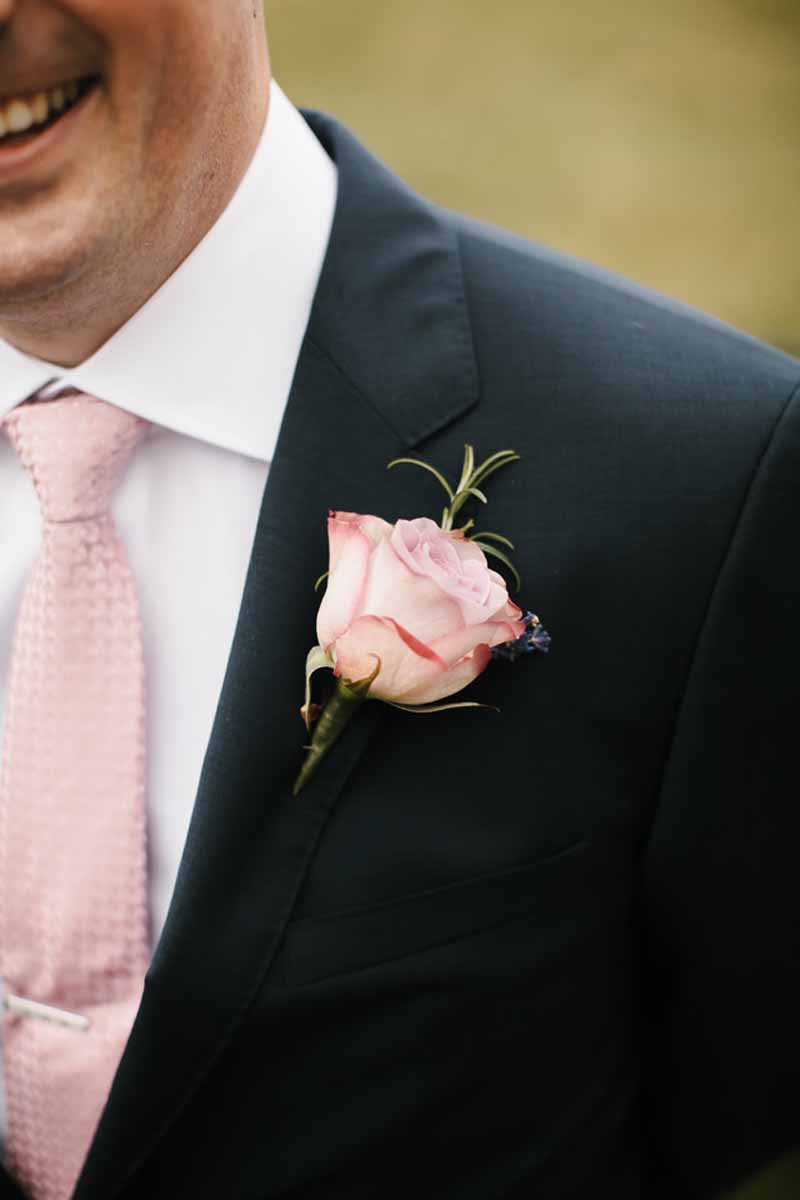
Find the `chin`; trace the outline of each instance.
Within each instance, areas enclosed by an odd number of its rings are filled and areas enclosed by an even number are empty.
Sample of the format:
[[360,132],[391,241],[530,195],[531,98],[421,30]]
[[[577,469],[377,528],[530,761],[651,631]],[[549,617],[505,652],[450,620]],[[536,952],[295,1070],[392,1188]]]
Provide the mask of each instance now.
[[[22,321],[29,315],[24,311],[28,306],[43,302],[66,289],[83,274],[94,257],[89,239],[81,238],[78,232],[62,229],[49,236],[23,236],[17,230],[12,242],[0,240],[0,319],[5,316]],[[66,299],[66,295],[59,298],[62,304]]]

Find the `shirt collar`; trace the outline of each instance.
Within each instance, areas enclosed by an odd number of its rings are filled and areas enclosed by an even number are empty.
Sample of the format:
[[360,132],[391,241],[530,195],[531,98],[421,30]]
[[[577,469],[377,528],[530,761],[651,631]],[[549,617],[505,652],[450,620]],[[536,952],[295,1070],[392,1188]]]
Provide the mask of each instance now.
[[337,169],[305,121],[273,79],[267,118],[257,149],[231,201],[206,235],[162,286],[101,348],[81,364],[68,370],[22,353],[0,338],[0,416],[51,381],[73,386],[165,427],[265,461],[271,460],[328,243],[336,200]]

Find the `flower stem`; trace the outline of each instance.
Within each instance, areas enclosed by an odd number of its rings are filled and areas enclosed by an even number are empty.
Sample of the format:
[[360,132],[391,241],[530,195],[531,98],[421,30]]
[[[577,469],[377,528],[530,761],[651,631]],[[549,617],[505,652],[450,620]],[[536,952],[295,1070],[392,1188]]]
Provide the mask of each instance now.
[[342,679],[337,679],[335,691],[324,706],[316,723],[311,743],[301,768],[294,782],[292,793],[295,797],[316,772],[322,761],[346,727],[352,717],[367,697],[369,689],[377,674],[380,663],[375,672],[365,679],[353,682]]

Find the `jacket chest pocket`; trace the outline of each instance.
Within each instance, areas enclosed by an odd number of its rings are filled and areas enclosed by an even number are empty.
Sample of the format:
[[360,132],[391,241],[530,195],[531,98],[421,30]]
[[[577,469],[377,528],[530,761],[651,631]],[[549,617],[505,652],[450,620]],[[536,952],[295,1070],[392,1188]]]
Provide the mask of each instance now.
[[290,922],[275,966],[277,978],[287,987],[299,987],[434,948],[512,921],[539,909],[545,921],[549,913],[562,913],[565,906],[574,907],[576,894],[586,896],[587,842],[580,840],[551,855],[501,871],[478,875],[430,890],[417,892],[371,907],[346,910],[321,917],[303,918]]

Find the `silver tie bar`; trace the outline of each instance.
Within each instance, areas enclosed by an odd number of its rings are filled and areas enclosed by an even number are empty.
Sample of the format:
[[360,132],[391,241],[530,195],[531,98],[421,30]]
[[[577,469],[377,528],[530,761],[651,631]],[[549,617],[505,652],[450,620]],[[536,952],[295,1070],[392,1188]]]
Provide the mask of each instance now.
[[78,1014],[4,992],[3,997],[3,1007],[9,1011],[12,1015],[39,1019],[83,1032],[87,1031],[91,1024],[88,1018],[82,1015]]

